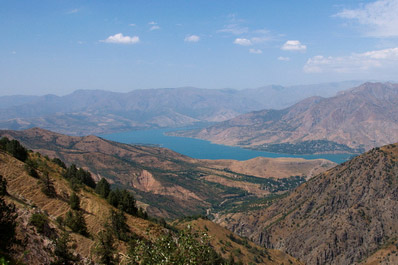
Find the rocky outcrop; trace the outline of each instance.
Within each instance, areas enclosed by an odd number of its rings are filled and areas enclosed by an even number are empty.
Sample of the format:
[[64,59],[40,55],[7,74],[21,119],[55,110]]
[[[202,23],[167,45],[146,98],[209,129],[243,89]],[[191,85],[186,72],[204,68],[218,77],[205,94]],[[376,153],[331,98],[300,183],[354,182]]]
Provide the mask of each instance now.
[[394,145],[389,145],[381,148],[376,148],[366,153],[315,177],[295,190],[287,197],[273,204],[268,208],[244,214],[231,214],[218,218],[218,222],[239,234],[249,237],[257,243],[282,250],[303,261],[307,264],[351,264],[359,262],[398,236],[398,147]]

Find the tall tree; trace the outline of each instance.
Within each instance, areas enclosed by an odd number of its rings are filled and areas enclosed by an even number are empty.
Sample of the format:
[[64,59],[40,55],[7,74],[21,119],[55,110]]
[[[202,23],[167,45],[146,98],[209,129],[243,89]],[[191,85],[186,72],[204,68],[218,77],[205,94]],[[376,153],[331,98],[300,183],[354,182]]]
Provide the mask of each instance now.
[[80,198],[75,194],[77,193],[73,192],[70,197],[69,199],[69,203],[72,210],[80,210]]
[[70,237],[68,232],[64,229],[62,229],[62,231],[59,237],[58,236],[54,242],[55,244],[54,254],[55,256],[55,261],[50,264],[52,265],[70,265],[75,264],[78,260],[78,258],[72,253],[70,245],[72,241]]
[[98,260],[100,264],[109,265],[117,264],[118,263],[118,259],[116,255],[115,239],[114,239],[112,231],[108,225],[106,225],[106,229],[99,232],[98,236],[96,241],[95,252],[98,258]]
[[101,196],[101,197],[106,198],[108,197],[110,190],[110,185],[106,179],[104,178],[102,178],[97,184],[95,190],[95,192]]

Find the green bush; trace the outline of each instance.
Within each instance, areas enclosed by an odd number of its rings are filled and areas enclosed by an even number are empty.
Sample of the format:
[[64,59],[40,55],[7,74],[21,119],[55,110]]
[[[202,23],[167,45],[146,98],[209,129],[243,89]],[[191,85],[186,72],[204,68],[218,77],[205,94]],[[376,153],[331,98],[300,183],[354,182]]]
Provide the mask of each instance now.
[[10,140],[6,137],[4,137],[0,139],[0,149],[1,149],[9,153],[13,156],[19,160],[24,161],[26,160],[28,156],[28,152],[27,149],[22,146],[19,142],[19,141],[12,139],[14,140]]
[[199,234],[188,229],[181,232],[176,236],[170,234],[159,238],[152,242],[139,239],[130,242],[129,255],[130,259],[134,262],[131,264],[174,264],[178,265],[193,264],[229,264],[218,255],[210,245],[208,237],[204,234]]
[[91,176],[90,172],[83,170],[85,169],[80,168],[78,169],[75,164],[73,164],[68,168],[67,168],[63,176],[68,180],[71,182],[74,182],[80,184],[84,184],[94,189],[96,185],[95,182]]
[[127,213],[132,215],[137,216],[138,210],[134,196],[129,192],[126,190],[119,191],[121,190],[118,189],[111,191],[108,196],[108,202],[113,206]]
[[30,224],[31,224],[36,227],[37,232],[41,234],[46,234],[50,229],[48,223],[48,218],[43,214],[38,213],[34,213],[31,217],[30,220]]

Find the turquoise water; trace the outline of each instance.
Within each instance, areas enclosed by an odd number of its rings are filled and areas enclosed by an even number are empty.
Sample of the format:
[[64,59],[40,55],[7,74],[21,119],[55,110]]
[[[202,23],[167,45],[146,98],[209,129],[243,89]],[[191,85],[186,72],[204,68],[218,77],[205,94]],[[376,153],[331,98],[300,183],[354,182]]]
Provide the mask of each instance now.
[[200,159],[223,159],[246,160],[260,156],[273,158],[278,157],[296,157],[308,159],[315,159],[322,158],[330,160],[337,163],[341,163],[349,159],[353,155],[347,154],[334,154],[312,155],[295,155],[275,153],[245,149],[243,148],[214,144],[208,141],[182,137],[168,136],[163,134],[166,132],[175,130],[177,129],[157,129],[155,130],[148,130],[134,131],[101,135],[102,138],[118,142],[130,144],[145,144],[156,145],[167,148],[190,157]]

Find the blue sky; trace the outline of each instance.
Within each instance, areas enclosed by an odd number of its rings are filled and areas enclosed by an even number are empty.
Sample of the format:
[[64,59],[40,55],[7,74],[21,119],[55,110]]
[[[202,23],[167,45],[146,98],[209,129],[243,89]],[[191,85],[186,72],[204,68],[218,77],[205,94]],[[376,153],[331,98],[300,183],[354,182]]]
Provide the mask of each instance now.
[[0,0],[0,95],[23,94],[51,94],[64,95],[78,89],[99,89],[115,91],[129,91],[135,89],[192,86],[207,88],[243,88],[258,87],[270,84],[292,85],[349,80],[368,80],[393,81],[398,79],[398,0],[358,1],[345,1],[311,0],[305,1],[257,0],[244,1],[226,0],[194,0],[90,1],[36,1]]

